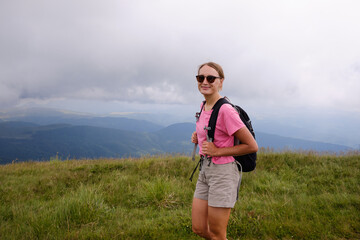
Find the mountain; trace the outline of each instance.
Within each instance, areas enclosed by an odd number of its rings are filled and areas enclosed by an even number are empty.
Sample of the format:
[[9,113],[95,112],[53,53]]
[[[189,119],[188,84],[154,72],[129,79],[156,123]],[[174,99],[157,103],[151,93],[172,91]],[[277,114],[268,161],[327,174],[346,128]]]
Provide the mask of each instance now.
[[[360,128],[356,127],[360,120],[360,114],[358,113],[343,111],[338,112],[326,109],[320,109],[316,110],[304,109],[300,112],[295,109],[284,109],[280,112],[263,113],[252,110],[248,110],[255,130],[259,132],[319,142],[324,142],[348,146],[356,149],[360,149]],[[195,119],[193,115],[197,108],[189,112],[189,108],[183,108],[181,112],[173,113],[169,110],[165,111],[156,111],[152,109],[147,112],[136,111],[128,112],[115,112],[101,115],[50,108],[28,108],[24,107],[0,111],[0,122],[5,121],[14,121],[29,122],[41,125],[60,124],[64,123],[79,126],[92,126],[140,132],[155,132],[171,124],[182,122],[193,122]]]
[[27,138],[31,136],[31,130],[34,128],[40,126],[38,125],[33,123],[23,122],[0,122],[0,138],[11,138],[20,139]]
[[[141,132],[153,132],[162,129],[164,126],[142,119],[136,119],[128,118],[123,116],[119,117],[105,116],[100,117],[96,115],[83,113],[72,112],[68,111],[60,110],[37,108],[32,108],[28,109],[15,110],[7,112],[0,113],[0,119],[8,121],[28,122],[40,125],[63,124],[69,124],[79,126],[90,126],[107,128],[111,128],[130,131]],[[144,114],[143,118],[146,116]]]
[[273,134],[269,134],[261,132],[256,132],[256,139],[259,146],[261,147],[273,149],[274,151],[289,150],[313,150],[319,152],[346,152],[352,150],[352,148],[347,146],[329,143],[320,142],[316,141],[312,141],[294,138],[281,136]]
[[[73,158],[128,157],[130,156],[137,157],[148,154],[175,153],[190,154],[193,149],[193,145],[190,140],[191,135],[195,128],[195,124],[191,123],[182,123],[174,124],[153,132],[146,132],[130,131],[111,128],[88,126],[78,126],[67,124],[62,124],[40,125],[32,123],[22,122],[0,122],[0,164],[11,163],[14,160],[20,161],[37,160],[47,160],[57,155],[62,159]],[[300,149],[305,150],[343,152],[353,149],[345,146],[285,137],[260,132],[256,132],[256,137],[259,147],[263,147],[272,149],[276,151],[285,149],[290,150],[296,150]]]
[[348,146],[354,148],[360,148],[360,128],[358,126],[360,121],[360,117],[359,113],[355,113],[343,112],[337,113],[329,111],[322,111],[320,110],[317,112],[302,110],[302,115],[293,112],[285,114],[283,113],[278,116],[274,113],[273,118],[252,118],[254,128],[258,131],[283,136],[290,136],[299,139],[304,139],[312,141],[325,142]]
[[[148,133],[141,133],[108,128],[103,128],[87,126],[75,126],[62,124],[42,126],[25,127],[26,123],[9,123],[13,128],[5,132],[1,131],[0,142],[0,163],[7,163],[17,159],[18,161],[33,160],[47,160],[58,154],[62,158],[87,158],[110,157],[137,156],[144,154],[156,154],[162,152],[161,148],[156,142],[151,141]],[[19,131],[15,131],[14,125],[20,126]],[[0,129],[4,129],[3,123],[0,123]]]
[[158,142],[164,152],[175,153],[185,153],[185,154],[189,153],[193,145],[190,140],[192,132],[195,131],[195,124],[191,123],[177,123],[164,128],[151,134],[154,141]]

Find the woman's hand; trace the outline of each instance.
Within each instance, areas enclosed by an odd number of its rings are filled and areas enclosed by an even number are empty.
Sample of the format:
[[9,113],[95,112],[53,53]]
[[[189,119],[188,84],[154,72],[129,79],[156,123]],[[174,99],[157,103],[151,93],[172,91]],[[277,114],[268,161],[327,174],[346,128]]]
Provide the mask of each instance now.
[[198,144],[198,140],[196,131],[192,133],[191,142],[197,144]]
[[217,154],[218,148],[213,144],[215,143],[211,142],[204,141],[202,145],[202,153],[207,156],[217,156]]

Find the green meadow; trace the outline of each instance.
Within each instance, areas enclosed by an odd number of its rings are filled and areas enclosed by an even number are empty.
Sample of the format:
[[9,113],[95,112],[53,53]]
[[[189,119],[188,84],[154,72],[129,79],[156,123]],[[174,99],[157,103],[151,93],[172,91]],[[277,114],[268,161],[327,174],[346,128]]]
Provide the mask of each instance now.
[[[179,155],[169,156],[150,156],[134,159],[61,160],[56,157],[47,162],[38,162],[16,163],[0,166],[0,239],[200,239],[191,231],[191,204],[198,172],[191,183],[189,178],[196,163],[191,161],[189,157]],[[228,228],[228,239],[360,239],[360,156],[358,152],[340,155],[320,154],[313,152],[286,152],[278,153],[263,151],[258,154],[257,171],[244,173],[240,193],[240,198],[232,212]]]

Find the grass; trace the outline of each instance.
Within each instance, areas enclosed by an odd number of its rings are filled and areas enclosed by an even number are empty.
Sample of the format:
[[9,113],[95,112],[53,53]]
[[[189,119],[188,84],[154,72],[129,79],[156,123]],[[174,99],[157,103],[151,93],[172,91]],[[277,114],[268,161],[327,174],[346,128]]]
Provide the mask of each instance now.
[[[197,174],[192,183],[188,179],[196,163],[184,156],[149,156],[138,159],[61,160],[57,157],[48,162],[39,162],[17,163],[0,166],[0,239],[200,239],[191,232],[191,205]],[[228,239],[360,239],[360,155],[356,153],[338,156],[329,154],[325,155],[309,152],[298,153],[292,152],[275,153],[263,152],[258,155],[258,165],[256,171],[243,174],[243,180],[240,192],[240,199],[233,210],[229,221],[228,232]]]

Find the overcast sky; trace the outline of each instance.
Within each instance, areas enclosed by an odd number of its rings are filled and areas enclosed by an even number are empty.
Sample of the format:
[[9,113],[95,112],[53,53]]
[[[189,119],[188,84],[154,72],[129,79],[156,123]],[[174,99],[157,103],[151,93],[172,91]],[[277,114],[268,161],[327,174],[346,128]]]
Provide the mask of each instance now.
[[[159,107],[168,102],[176,106],[199,105],[202,97],[198,92],[195,77],[198,65],[208,61],[215,61],[224,67],[225,81],[222,93],[238,104],[267,109],[292,108],[297,110],[306,109],[342,109],[356,114],[360,114],[360,0],[329,0],[239,1],[183,0],[179,1],[159,0],[41,0],[1,0],[0,8],[0,110],[19,106],[34,105],[60,105],[71,108],[84,106],[85,111],[101,111],[106,106],[137,106],[155,104]],[[130,111],[126,109],[109,107],[108,112]]]

